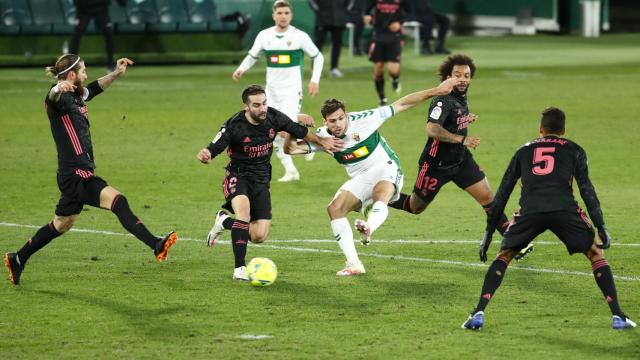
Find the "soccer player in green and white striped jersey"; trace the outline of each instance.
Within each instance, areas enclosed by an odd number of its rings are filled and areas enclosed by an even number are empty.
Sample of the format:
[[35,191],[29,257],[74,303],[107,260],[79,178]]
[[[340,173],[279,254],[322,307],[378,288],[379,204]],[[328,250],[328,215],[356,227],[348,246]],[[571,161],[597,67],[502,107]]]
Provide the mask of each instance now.
[[[360,232],[362,244],[369,245],[371,234],[386,220],[388,213],[387,204],[399,197],[403,182],[403,175],[398,158],[377,129],[389,118],[396,114],[409,109],[435,96],[448,94],[459,80],[448,79],[435,88],[416,92],[403,97],[392,104],[365,111],[346,113],[344,102],[334,99],[325,100],[321,110],[325,125],[316,130],[317,137],[336,137],[344,142],[344,150],[332,154],[338,163],[344,166],[351,179],[342,185],[327,208],[334,236],[346,258],[346,266],[335,275],[342,276],[364,275],[365,269],[358,256],[353,240],[353,233],[346,217],[349,212],[359,210],[372,203],[372,207],[366,220],[356,219],[354,226]],[[287,137],[285,143],[285,152],[292,154],[303,154],[324,150],[306,142]]]
[[[313,42],[307,33],[290,25],[292,14],[291,6],[287,0],[276,0],[273,6],[273,12],[274,26],[263,30],[258,34],[252,47],[243,61],[231,76],[235,81],[239,80],[245,71],[251,68],[257,61],[263,51],[266,58],[266,95],[270,106],[282,112],[295,122],[302,103],[303,60],[304,53],[311,57],[313,64],[312,76],[308,85],[308,91],[311,96],[317,96],[319,89],[319,83],[324,60],[322,54]],[[278,136],[274,142],[277,157],[285,168],[285,175],[277,180],[281,182],[285,182],[299,180],[300,175],[290,156],[283,152],[283,137]]]

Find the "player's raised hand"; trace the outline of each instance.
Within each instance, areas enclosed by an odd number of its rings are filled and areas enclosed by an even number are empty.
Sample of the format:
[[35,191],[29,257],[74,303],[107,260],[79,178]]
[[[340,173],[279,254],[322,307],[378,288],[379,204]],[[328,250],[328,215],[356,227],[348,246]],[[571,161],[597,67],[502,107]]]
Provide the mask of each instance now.
[[67,80],[63,80],[65,81],[60,81],[56,86],[58,91],[56,91],[62,93],[67,92],[71,92],[75,91],[76,87],[73,83],[74,82]]
[[211,154],[209,150],[206,148],[204,148],[200,150],[197,155],[197,159],[201,162],[205,164],[208,164],[211,158]]
[[121,74],[119,75],[124,75],[126,71],[128,65],[131,65],[135,63],[131,60],[127,58],[121,58],[117,60],[116,65],[116,71]]
[[476,136],[469,136],[464,139],[463,145],[474,149],[478,146],[480,145],[480,138]]
[[598,235],[601,240],[602,244],[598,244],[597,246],[602,249],[607,249],[610,247],[611,243],[611,237],[607,230],[605,226],[604,225],[600,227],[598,227]]
[[299,123],[307,127],[315,127],[315,121],[313,117],[307,114],[306,114],[301,113],[297,115],[298,124]]
[[243,71],[239,69],[235,71],[234,72],[232,75],[232,79],[235,81],[239,81],[239,80],[242,76],[243,75]]
[[319,137],[318,139],[318,143],[324,150],[326,152],[331,155],[335,152],[342,150],[344,147],[344,142],[341,140],[334,137]]
[[489,231],[486,231],[483,239],[480,245],[479,252],[480,261],[485,262],[486,262],[487,258],[487,252],[492,241],[492,237],[493,233]]
[[319,91],[319,84],[315,82],[309,82],[308,87],[308,91],[310,96],[314,97],[318,95]]

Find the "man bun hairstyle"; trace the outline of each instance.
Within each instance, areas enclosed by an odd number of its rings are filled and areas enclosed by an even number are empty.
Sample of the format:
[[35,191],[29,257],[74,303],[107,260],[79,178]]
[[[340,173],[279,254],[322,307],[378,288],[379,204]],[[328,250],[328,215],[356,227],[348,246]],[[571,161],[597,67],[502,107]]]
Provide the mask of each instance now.
[[339,109],[341,109],[345,112],[345,106],[344,102],[341,101],[334,98],[329,99],[325,100],[320,109],[322,117],[326,119],[326,115],[327,116],[333,113]]
[[471,73],[471,78],[473,78],[475,73],[476,67],[472,59],[466,55],[460,54],[455,54],[448,56],[440,66],[438,71],[441,81],[446,80],[452,73],[454,65],[468,65],[470,69]]
[[72,71],[75,72],[79,71],[81,66],[80,63],[84,61],[76,54],[64,54],[58,58],[54,66],[49,66],[45,68],[46,74],[50,76],[59,80],[63,80],[66,78],[66,74]]
[[562,134],[565,130],[565,113],[561,109],[554,107],[547,107],[542,113],[541,123],[540,125],[545,133],[554,134]]
[[255,84],[247,86],[243,91],[242,94],[242,99],[243,103],[248,104],[249,100],[249,96],[260,94],[266,94],[265,90],[262,86]]

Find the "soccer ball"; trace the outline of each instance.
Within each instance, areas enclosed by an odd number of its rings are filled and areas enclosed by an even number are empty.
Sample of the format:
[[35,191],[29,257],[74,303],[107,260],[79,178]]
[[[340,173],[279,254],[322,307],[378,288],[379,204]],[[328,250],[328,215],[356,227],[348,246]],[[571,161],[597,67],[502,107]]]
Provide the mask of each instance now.
[[247,274],[251,285],[261,287],[268,286],[274,283],[277,277],[277,268],[274,262],[267,258],[253,258],[249,263],[246,268]]

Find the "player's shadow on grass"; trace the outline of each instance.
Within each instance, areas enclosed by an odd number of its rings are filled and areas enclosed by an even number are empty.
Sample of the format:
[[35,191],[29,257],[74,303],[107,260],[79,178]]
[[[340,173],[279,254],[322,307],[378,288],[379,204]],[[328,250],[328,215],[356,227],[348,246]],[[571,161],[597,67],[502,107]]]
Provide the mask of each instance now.
[[106,310],[123,319],[129,324],[136,329],[135,333],[142,336],[157,340],[161,340],[166,339],[167,334],[190,334],[194,330],[183,326],[178,322],[172,322],[171,319],[176,319],[178,314],[187,313],[194,313],[197,311],[181,306],[176,306],[156,308],[147,308],[140,306],[133,306],[125,302],[119,302],[103,298],[68,292],[62,292],[47,290],[21,289],[25,292],[31,292],[57,298],[67,302],[71,301],[84,303],[90,306],[99,307]]
[[[640,333],[630,330],[622,330],[623,334],[629,340],[627,344],[622,344],[618,343],[614,345],[608,344],[605,340],[600,341],[591,337],[585,337],[581,340],[573,339],[565,337],[535,334],[535,337],[542,348],[554,349],[560,347],[566,350],[569,350],[577,357],[591,358],[594,354],[603,354],[605,359],[612,355],[617,359],[638,359],[640,355],[640,350],[637,345],[637,342],[640,337]],[[609,324],[603,324],[602,331],[616,331],[603,327]]]

